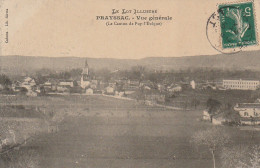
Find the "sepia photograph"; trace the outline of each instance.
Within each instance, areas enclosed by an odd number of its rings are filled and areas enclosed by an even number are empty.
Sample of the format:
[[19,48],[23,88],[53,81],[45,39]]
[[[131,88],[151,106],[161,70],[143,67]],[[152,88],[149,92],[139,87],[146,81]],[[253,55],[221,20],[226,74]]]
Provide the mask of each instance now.
[[260,0],[105,0],[0,0],[0,168],[7,168],[260,168],[260,48],[259,44],[260,18]]

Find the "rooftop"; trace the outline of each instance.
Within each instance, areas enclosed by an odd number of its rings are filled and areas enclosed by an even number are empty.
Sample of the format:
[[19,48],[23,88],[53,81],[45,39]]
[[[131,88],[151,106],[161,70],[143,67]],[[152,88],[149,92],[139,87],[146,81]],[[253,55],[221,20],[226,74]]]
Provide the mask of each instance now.
[[259,79],[253,79],[249,78],[247,79],[243,78],[245,79],[235,78],[232,78],[228,79],[223,79],[223,81],[231,81],[229,80],[234,81],[259,81]]
[[260,108],[260,103],[240,103],[235,106],[237,108]]

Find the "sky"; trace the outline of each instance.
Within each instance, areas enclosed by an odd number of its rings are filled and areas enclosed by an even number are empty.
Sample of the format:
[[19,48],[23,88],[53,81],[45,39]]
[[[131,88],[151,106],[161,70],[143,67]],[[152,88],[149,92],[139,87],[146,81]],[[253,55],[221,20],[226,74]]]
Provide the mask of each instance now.
[[[8,28],[3,26],[4,22],[1,23],[1,32],[2,36],[1,45],[1,55],[45,56],[52,57],[68,57],[72,56],[77,57],[110,58],[128,58],[137,59],[147,57],[174,57],[204,55],[220,54],[210,44],[206,36],[206,23],[211,14],[216,11],[217,5],[228,1],[220,0],[143,0],[112,0],[110,1],[104,0],[9,0],[3,0],[1,7],[2,18],[8,8]],[[167,22],[163,22],[162,26],[106,26],[105,21],[97,21],[95,16],[111,16],[112,9],[146,9],[157,10],[159,15],[173,17],[172,21]],[[259,15],[260,13],[259,2],[256,0],[255,5],[256,22],[260,23]],[[5,43],[5,32],[8,31],[8,43]],[[258,50],[259,46],[255,47],[251,47],[247,50]],[[150,14],[142,16],[153,16]],[[5,17],[0,20],[6,20]]]

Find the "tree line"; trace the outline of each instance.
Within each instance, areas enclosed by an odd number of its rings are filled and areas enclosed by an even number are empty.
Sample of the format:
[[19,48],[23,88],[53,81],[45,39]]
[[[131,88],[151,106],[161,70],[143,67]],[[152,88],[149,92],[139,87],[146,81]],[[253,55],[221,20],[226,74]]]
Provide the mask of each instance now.
[[[98,78],[103,80],[108,81],[112,79],[127,79],[141,81],[145,80],[149,80],[154,83],[163,83],[184,82],[188,82],[192,80],[196,80],[197,82],[214,81],[220,81],[225,78],[234,78],[249,79],[247,78],[256,79],[260,79],[260,71],[244,70],[227,70],[212,68],[192,68],[194,69],[189,68],[181,70],[173,70],[169,71],[157,70],[152,70],[147,67],[137,65],[127,70],[116,70],[112,71],[106,68],[100,69],[90,68],[89,72],[90,78]],[[44,68],[46,69],[41,69],[35,72],[33,76],[41,82],[49,78],[58,79],[71,79],[75,80],[80,78],[82,72],[82,68],[70,69],[72,70],[59,71],[59,72],[48,69]],[[9,85],[11,80],[6,75],[2,74],[0,77],[0,84]]]

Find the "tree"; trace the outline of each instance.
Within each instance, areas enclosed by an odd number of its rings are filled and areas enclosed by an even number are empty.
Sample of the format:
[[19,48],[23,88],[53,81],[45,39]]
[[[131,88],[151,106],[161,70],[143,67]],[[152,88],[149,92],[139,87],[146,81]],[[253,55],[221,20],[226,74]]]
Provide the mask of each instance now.
[[196,98],[194,98],[191,100],[191,104],[196,110],[197,106],[199,106],[200,102],[201,101]]
[[244,162],[247,155],[247,147],[243,145],[244,146],[238,145],[240,146],[224,147],[221,153],[221,158],[222,166],[226,168],[236,168],[240,166],[237,166]]
[[11,168],[38,168],[40,167],[40,163],[39,161],[40,155],[35,150],[29,149],[31,150],[18,150],[20,151],[15,150],[4,154],[1,156],[2,161],[4,162],[3,165],[4,167]]
[[210,98],[207,100],[207,104],[206,102],[208,110],[210,114],[213,114],[217,112],[220,108],[222,104],[217,100]]
[[199,146],[205,146],[208,148],[212,155],[213,164],[213,168],[216,168],[215,159],[215,153],[218,149],[226,144],[230,141],[230,136],[226,133],[224,132],[222,128],[218,127],[213,127],[205,130],[199,131],[194,134],[191,141],[196,145]]
[[259,168],[260,166],[260,146],[256,145],[249,147],[251,146],[240,146],[242,145],[238,146],[226,148],[222,151],[221,157],[222,163],[224,167],[233,168]]
[[36,74],[36,77],[35,78],[37,82],[37,84],[42,84],[46,82],[47,80],[46,76],[42,76],[41,74]]
[[145,67],[141,66],[135,66],[131,68],[131,77],[129,78],[137,80],[140,82],[143,80],[145,71]]
[[0,77],[0,84],[4,86],[5,87],[10,86],[12,83],[8,76],[4,75],[6,74],[1,74]]
[[260,166],[260,147],[258,146],[254,146],[253,149],[249,154],[249,161],[248,165],[247,163],[242,164],[243,166],[244,164],[246,168],[259,168]]

